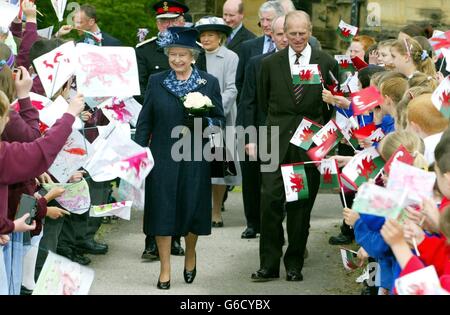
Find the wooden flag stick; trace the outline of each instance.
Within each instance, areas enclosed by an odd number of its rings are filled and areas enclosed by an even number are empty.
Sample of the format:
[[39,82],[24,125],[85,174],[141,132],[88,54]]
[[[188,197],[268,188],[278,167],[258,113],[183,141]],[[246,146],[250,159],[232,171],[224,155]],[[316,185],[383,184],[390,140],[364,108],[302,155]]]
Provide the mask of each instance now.
[[420,253],[418,249],[417,242],[415,237],[413,237],[412,242],[413,240],[413,245],[417,256],[420,257]]

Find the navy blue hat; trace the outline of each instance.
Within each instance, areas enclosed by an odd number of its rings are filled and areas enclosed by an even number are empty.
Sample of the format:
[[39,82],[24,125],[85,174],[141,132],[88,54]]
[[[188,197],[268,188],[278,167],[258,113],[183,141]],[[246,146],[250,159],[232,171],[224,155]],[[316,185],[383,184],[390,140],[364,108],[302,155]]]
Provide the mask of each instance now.
[[193,28],[183,27],[169,27],[166,32],[160,33],[158,40],[158,45],[163,48],[176,47],[180,47],[201,50],[201,47],[197,44],[196,40],[199,34],[197,30]]
[[183,15],[189,11],[189,8],[185,5],[177,1],[172,1],[168,0],[166,1],[160,1],[153,5],[153,9],[155,10],[156,14],[156,18],[175,18],[181,15]]

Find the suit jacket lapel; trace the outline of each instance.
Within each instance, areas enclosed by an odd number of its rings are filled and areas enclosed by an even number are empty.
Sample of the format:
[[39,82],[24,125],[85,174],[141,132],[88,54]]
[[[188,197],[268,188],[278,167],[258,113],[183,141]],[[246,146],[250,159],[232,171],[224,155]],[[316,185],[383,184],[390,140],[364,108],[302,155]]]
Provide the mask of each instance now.
[[295,103],[295,96],[293,88],[293,80],[292,78],[288,54],[289,52],[288,48],[287,48],[283,50],[279,60],[280,67],[282,74],[283,77],[286,82],[286,86],[288,86],[290,91],[290,94],[294,103]]

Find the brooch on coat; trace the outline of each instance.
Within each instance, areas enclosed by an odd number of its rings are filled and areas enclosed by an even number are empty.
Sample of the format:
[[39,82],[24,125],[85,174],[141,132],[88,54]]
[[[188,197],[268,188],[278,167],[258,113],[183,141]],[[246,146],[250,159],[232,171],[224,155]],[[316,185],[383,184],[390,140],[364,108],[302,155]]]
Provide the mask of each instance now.
[[200,78],[202,79],[198,79],[196,82],[197,84],[202,85],[206,85],[207,81],[206,79]]

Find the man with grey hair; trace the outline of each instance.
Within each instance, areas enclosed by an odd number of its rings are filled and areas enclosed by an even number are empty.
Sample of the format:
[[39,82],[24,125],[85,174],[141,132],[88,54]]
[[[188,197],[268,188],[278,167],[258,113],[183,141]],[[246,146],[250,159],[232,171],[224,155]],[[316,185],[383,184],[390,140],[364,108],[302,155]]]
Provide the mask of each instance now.
[[[241,114],[244,118],[243,123],[244,129],[253,126],[258,130],[258,127],[265,125],[266,116],[259,108],[257,98],[257,82],[260,76],[261,64],[262,60],[275,52],[286,48],[288,43],[284,33],[284,26],[285,16],[275,17],[272,23],[272,37],[276,47],[275,51],[252,57],[249,61],[245,71],[245,75],[240,106]],[[244,199],[244,207],[247,227],[242,233],[241,238],[246,239],[255,238],[260,231],[260,207],[261,183],[260,160],[258,159],[256,143],[252,143],[250,139],[243,139],[245,146],[245,152],[246,156],[245,160],[241,161],[241,166],[243,178],[242,187]]]
[[[262,61],[261,75],[258,90],[258,102],[262,110],[267,116],[266,122],[270,134],[272,127],[278,127],[279,135],[269,134],[267,147],[273,151],[279,149],[278,162],[279,166],[275,172],[262,172],[261,207],[260,269],[251,275],[251,280],[259,282],[268,281],[279,277],[280,262],[283,252],[283,229],[284,209],[286,209],[288,244],[284,257],[287,281],[303,281],[302,271],[306,246],[309,233],[310,214],[320,185],[320,174],[314,164],[304,165],[309,194],[307,199],[286,203],[283,179],[280,165],[310,161],[306,151],[290,143],[291,138],[302,120],[306,118],[321,124],[327,123],[332,115],[332,110],[328,110],[322,99],[322,85],[298,85],[293,83],[294,68],[315,64],[319,66],[326,84],[332,84],[330,71],[335,77],[338,73],[338,65],[334,58],[323,52],[312,48],[308,42],[311,35],[312,25],[308,14],[302,11],[294,11],[287,14],[284,27],[289,47],[266,58]],[[271,164],[271,160],[266,163]]]
[[224,3],[223,10],[223,18],[226,24],[232,28],[232,32],[229,36],[226,43],[226,47],[231,50],[238,54],[242,42],[255,38],[256,36],[243,25],[244,13],[244,6],[242,0],[228,0]]

